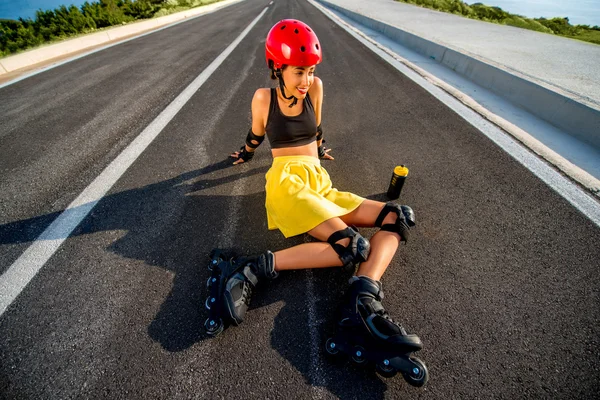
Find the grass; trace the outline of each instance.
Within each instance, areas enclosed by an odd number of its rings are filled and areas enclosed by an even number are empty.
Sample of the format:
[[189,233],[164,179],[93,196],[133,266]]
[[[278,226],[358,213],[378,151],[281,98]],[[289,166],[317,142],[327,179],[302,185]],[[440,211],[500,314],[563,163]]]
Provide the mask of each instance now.
[[490,6],[481,3],[477,3],[469,5],[459,0],[395,0],[397,1],[420,6],[462,16],[473,19],[547,33],[584,41],[596,44],[600,44],[600,26],[595,26],[591,27],[587,25],[570,25],[568,18],[559,17],[550,19],[542,18],[529,18],[507,12],[498,7]]
[[[89,34],[107,30],[128,24],[143,21],[148,19],[139,18],[128,22],[117,23],[111,26],[94,29],[86,29],[78,33],[64,34],[57,35],[50,39],[46,40],[43,39],[30,41],[31,37],[27,38],[27,30],[24,29],[25,35],[21,36],[22,23],[13,20],[12,23],[21,24],[20,30],[14,30],[15,28],[10,28],[6,31],[6,27],[0,26],[0,35],[8,35],[9,41],[0,47],[0,58],[6,57],[34,49],[62,42],[66,40],[81,37]],[[224,0],[170,0],[163,4],[161,9],[156,12],[152,17],[152,19],[203,6],[222,1]],[[16,33],[15,36],[10,34]],[[1,20],[6,21],[11,22],[8,20]]]

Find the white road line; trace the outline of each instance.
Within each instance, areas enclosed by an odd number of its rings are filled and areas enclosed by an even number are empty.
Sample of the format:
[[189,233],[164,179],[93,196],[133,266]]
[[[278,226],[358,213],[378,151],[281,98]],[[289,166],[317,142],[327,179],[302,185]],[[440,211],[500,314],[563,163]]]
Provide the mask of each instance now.
[[267,6],[234,41],[171,103],[157,116],[123,152],[109,164],[106,168],[67,208],[0,277],[0,317],[71,233],[149,145],[189,100],[218,68],[257,23],[267,11]]
[[439,87],[428,81],[406,65],[411,63],[372,39],[366,36],[363,32],[347,23],[333,12],[312,0],[307,0],[350,34],[379,56],[453,110],[464,119],[492,140],[500,147],[554,190],[588,218],[596,225],[600,227],[600,203],[571,181],[546,163],[495,125],[484,118]]
[[322,361],[319,352],[320,342],[317,329],[320,322],[316,317],[316,301],[317,297],[315,293],[312,270],[306,270],[307,282],[308,304],[308,326],[310,337],[310,366],[310,377],[312,386],[313,386],[311,398],[315,400],[325,398],[326,390],[322,387],[326,386],[325,378],[323,371]]

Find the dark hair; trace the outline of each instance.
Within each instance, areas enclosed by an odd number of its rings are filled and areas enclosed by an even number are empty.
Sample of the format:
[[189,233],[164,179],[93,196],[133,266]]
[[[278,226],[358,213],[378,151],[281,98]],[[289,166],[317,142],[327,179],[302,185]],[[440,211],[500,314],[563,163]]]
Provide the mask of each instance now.
[[278,70],[276,70],[273,66],[272,62],[270,62],[270,78],[273,80],[278,80],[277,71],[281,72],[288,66],[285,64],[283,64],[281,68]]

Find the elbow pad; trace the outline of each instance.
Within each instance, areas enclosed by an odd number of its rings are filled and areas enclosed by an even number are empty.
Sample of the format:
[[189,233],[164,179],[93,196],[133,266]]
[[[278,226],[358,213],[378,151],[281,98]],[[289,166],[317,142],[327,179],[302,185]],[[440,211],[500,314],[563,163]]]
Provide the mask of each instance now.
[[[250,148],[255,149],[263,142],[265,135],[260,136],[256,135],[252,132],[252,129],[250,129],[246,138],[246,145]],[[256,143],[252,142],[254,141],[258,143]]]

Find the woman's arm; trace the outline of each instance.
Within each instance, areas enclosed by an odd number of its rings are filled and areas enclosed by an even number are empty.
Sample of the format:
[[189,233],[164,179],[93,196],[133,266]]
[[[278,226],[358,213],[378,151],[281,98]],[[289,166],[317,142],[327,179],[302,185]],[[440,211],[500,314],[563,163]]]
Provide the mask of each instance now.
[[257,147],[261,144],[264,139],[269,102],[270,102],[270,89],[261,88],[256,90],[252,100],[251,111],[252,109],[252,126],[247,136],[245,145],[238,151],[235,152],[230,156],[237,159],[234,163],[235,164],[246,162],[251,160]]
[[316,121],[318,127],[321,123],[322,107],[323,99],[323,84],[320,78],[315,76],[314,81],[309,90],[309,94],[312,101],[315,113]]
[[319,158],[327,159],[331,160],[335,159],[328,153],[332,150],[326,148],[323,144],[322,132],[321,125],[322,116],[323,92],[323,84],[320,78],[315,76],[313,84],[309,90],[310,97],[313,103],[315,113],[316,121],[318,127],[317,134],[317,144],[319,148]]

